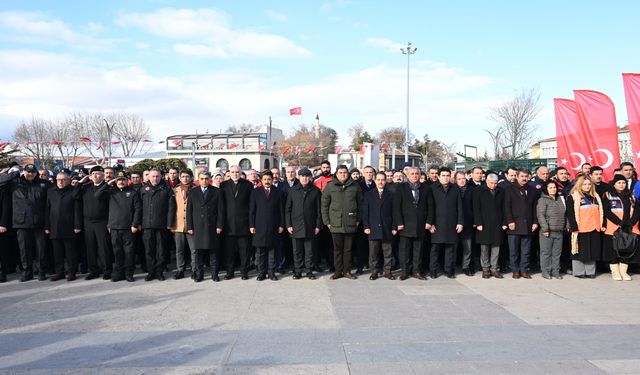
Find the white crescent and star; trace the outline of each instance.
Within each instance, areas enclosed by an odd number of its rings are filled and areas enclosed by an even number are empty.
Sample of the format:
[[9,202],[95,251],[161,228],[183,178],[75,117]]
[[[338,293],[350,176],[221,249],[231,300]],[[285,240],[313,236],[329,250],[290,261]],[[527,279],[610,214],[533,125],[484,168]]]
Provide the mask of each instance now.
[[571,152],[569,156],[574,155],[580,158],[580,162],[578,165],[578,167],[572,167],[570,168],[576,171],[580,170],[582,165],[585,163],[586,163],[586,159],[584,155],[581,153],[575,152]]
[[600,149],[596,149],[595,152],[600,152],[604,153],[607,157],[607,162],[600,166],[604,169],[605,169],[609,167],[613,164],[613,156],[612,152],[607,149],[601,148]]

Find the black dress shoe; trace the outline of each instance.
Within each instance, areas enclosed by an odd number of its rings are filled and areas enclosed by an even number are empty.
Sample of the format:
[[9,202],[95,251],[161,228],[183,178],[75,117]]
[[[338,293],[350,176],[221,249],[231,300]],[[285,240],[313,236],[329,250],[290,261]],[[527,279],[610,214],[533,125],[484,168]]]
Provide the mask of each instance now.
[[431,272],[429,275],[430,278],[433,279],[437,279],[439,275],[438,274],[437,272]]
[[446,273],[446,277],[450,279],[455,279],[456,275],[455,277],[455,273]]
[[[258,281],[262,281],[266,279],[266,275],[264,274],[259,274],[256,279]],[[244,280],[244,275],[243,278]]]
[[25,282],[33,279],[33,277],[34,277],[32,272],[27,272],[25,271],[21,277],[20,280],[20,282]]
[[234,278],[234,275],[232,274],[229,274],[225,275],[224,279],[226,280],[230,280]]
[[204,279],[204,273],[202,272],[198,272],[195,277],[194,280],[194,282],[202,282]]
[[287,271],[283,268],[278,268],[277,271],[279,274],[283,275],[287,274]]
[[157,279],[160,281],[164,281],[165,279],[165,277],[163,273],[164,272],[160,272],[157,277]]
[[76,274],[74,273],[70,273],[72,274],[68,274],[66,278],[67,281],[72,281],[76,280]]
[[403,281],[407,279],[408,279],[408,275],[405,273],[401,273],[401,274],[399,278],[399,279]]
[[596,275],[594,274],[592,275],[586,275],[587,278],[591,279],[595,279],[596,277]]
[[148,274],[145,278],[144,280],[147,281],[151,281],[155,279],[154,275],[150,274]]
[[61,280],[65,278],[64,274],[54,274],[49,280],[53,282]]
[[308,272],[306,275],[307,278],[311,280],[315,280],[316,278],[316,277],[312,272]]
[[355,274],[358,276],[362,275],[363,273],[363,268],[359,267],[359,269],[358,267]]
[[474,272],[469,268],[465,269],[463,269],[463,273],[467,276],[474,276],[475,272]]
[[378,279],[378,275],[377,272],[373,272],[373,274],[372,272],[369,278],[371,280],[376,280]]
[[344,276],[340,273],[336,273],[338,272],[334,273],[330,278],[332,280],[334,280],[342,278]]
[[126,281],[129,282],[134,282],[135,280],[133,276],[134,275],[127,275],[126,277]]
[[176,281],[177,280],[184,278],[184,271],[179,271],[175,273],[173,277]]
[[38,279],[39,281],[43,281],[47,280],[46,274],[43,272],[39,272],[38,275]]
[[215,282],[220,282],[220,279],[218,275],[217,274],[213,274],[212,277],[212,281]]
[[292,278],[292,279],[296,280],[301,279],[302,275],[300,273],[296,272],[294,272]]
[[278,279],[275,273],[276,272],[271,272],[269,275],[269,279],[272,281],[277,281]]
[[105,273],[103,276],[103,280],[107,280],[111,279],[111,273]]
[[120,275],[116,275],[118,276],[113,276],[111,279],[112,282],[118,282],[124,280],[124,277]]
[[248,280],[248,276],[247,274],[243,274],[241,277],[242,280]]
[[99,274],[91,273],[89,273],[85,278],[85,280],[91,280],[99,277]]
[[0,283],[5,283],[7,280],[6,274],[4,272],[0,272]]

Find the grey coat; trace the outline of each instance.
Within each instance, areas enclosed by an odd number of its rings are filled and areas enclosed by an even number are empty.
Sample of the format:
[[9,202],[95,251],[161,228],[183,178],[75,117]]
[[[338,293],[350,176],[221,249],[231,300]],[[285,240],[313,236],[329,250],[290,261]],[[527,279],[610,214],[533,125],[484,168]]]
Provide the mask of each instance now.
[[555,199],[555,200],[545,193],[543,193],[537,203],[537,217],[541,233],[553,231],[556,232],[565,230],[566,226],[566,218],[565,214],[566,210],[564,199],[562,196]]

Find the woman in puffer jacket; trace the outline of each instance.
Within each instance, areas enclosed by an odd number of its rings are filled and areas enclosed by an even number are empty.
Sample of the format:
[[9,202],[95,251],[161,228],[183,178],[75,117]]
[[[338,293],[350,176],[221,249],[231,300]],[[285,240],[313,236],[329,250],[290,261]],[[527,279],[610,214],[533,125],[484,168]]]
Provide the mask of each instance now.
[[560,261],[563,245],[563,233],[566,229],[566,217],[565,219],[566,206],[564,198],[558,191],[558,187],[555,181],[550,180],[547,183],[537,204],[537,216],[540,227],[539,235],[540,249],[540,262],[542,277],[549,280],[553,277],[557,279],[562,279],[560,272]]

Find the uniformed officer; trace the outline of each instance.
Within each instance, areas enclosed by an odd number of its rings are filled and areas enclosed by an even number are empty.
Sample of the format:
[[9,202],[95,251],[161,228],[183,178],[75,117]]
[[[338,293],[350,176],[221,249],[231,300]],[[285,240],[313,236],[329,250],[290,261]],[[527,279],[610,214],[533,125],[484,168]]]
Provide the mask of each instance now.
[[121,171],[116,174],[115,179],[110,180],[107,184],[103,184],[95,193],[96,199],[102,199],[106,196],[109,196],[109,212],[107,228],[110,234],[115,260],[115,273],[112,277],[111,282],[122,281],[125,277],[128,282],[134,282],[135,255],[134,236],[139,231],[141,224],[142,207],[140,197],[136,190],[128,186],[128,181],[125,172]]
[[149,183],[144,185],[140,192],[142,200],[142,219],[143,239],[145,243],[148,274],[145,278],[145,281],[150,281],[156,278],[161,281],[165,279],[163,274],[164,266],[164,254],[166,237],[168,226],[169,204],[171,192],[165,180],[162,179],[161,172],[157,169],[151,169],[149,172]]

